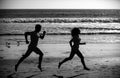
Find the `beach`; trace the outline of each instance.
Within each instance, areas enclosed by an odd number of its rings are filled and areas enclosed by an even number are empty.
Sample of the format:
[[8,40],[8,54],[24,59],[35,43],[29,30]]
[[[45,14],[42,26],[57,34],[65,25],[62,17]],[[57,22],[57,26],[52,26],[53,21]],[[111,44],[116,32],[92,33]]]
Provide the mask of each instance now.
[[5,60],[0,60],[1,65],[0,70],[0,77],[3,78],[22,78],[20,77],[25,78],[119,78],[120,76],[120,64],[119,60],[120,62],[120,57],[113,57],[97,58],[98,57],[94,58],[85,58],[85,59],[87,66],[91,69],[88,71],[83,69],[83,68],[79,59],[80,58],[76,58],[76,57],[72,60],[68,62],[63,65],[62,66],[60,69],[57,68],[58,64],[59,61],[63,59],[64,58],[59,58],[47,57],[49,58],[44,58],[42,65],[43,71],[44,72],[40,72],[40,71],[37,67],[38,61],[37,57],[36,59],[26,59],[19,67],[18,72],[14,72],[14,65],[16,64],[17,60],[18,59],[14,60],[13,59],[9,60],[11,59]]
[[65,58],[69,56],[70,52],[70,48],[69,44],[41,44],[37,46],[43,51],[44,55],[43,61],[42,64],[43,72],[39,72],[41,71],[37,68],[38,62],[38,58],[39,56],[33,52],[19,67],[17,72],[14,71],[14,66],[22,55],[24,54],[27,48],[27,44],[23,44],[19,46],[15,45],[11,45],[10,48],[9,48],[4,45],[0,45],[2,46],[1,50],[2,52],[0,62],[0,78],[22,78],[20,77],[27,78],[81,78],[119,78],[120,76],[120,52],[120,47],[119,49],[120,44],[118,43],[89,43],[85,45],[81,45],[79,49],[80,49],[81,53],[84,55],[86,64],[90,69],[89,71],[83,69],[83,67],[81,63],[81,60],[76,56],[70,61],[69,61],[62,65],[60,69],[58,69],[58,63],[64,59]]
[[[0,64],[0,78],[120,78],[120,17],[119,19],[120,14],[120,10],[115,10],[109,9],[111,10],[98,9],[94,10],[94,9],[89,10],[71,9],[64,10],[54,9],[55,10],[49,9],[34,9],[36,10],[30,9],[29,10],[23,9],[14,9],[9,10],[5,9],[7,10],[0,10]],[[39,24],[43,26],[40,33],[38,34],[42,34],[43,30],[47,32],[45,37],[43,40],[39,40],[38,45],[37,47],[42,51],[44,55],[43,57],[42,66],[43,70],[42,72],[37,68],[39,56],[33,52],[32,52],[30,56],[21,63],[19,67],[17,72],[15,72],[14,67],[15,65],[18,61],[25,53],[29,45],[25,43],[25,39],[24,34],[25,32],[34,31],[35,24]],[[91,69],[88,71],[83,69],[80,58],[76,56],[71,60],[63,64],[59,70],[58,67],[59,62],[63,60],[64,58],[69,57],[71,49],[69,43],[72,37],[71,36],[71,31],[75,26],[81,30],[81,34],[78,36],[81,38],[81,42],[85,42],[86,44],[84,45],[80,45],[79,49],[80,51],[83,55],[85,59],[86,66]],[[28,40],[30,40],[30,37],[28,37]]]

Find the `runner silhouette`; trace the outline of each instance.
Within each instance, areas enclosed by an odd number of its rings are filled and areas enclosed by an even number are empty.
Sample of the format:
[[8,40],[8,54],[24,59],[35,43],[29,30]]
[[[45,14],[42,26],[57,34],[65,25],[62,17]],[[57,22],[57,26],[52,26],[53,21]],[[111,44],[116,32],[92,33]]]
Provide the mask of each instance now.
[[81,39],[79,37],[80,32],[79,28],[73,28],[71,32],[72,38],[69,43],[70,43],[71,48],[71,52],[69,57],[64,59],[63,61],[59,62],[58,68],[60,68],[62,64],[70,60],[74,57],[75,54],[77,54],[77,55],[81,60],[83,66],[85,70],[91,70],[88,68],[87,67],[84,61],[84,57],[80,51],[79,50],[79,45],[82,44],[86,44],[84,43],[80,43]]
[[[46,31],[43,31],[43,34],[39,34],[40,30],[41,32],[41,27],[43,27],[39,24],[36,24],[35,26],[35,30],[31,32],[25,32],[24,36],[25,35],[26,44],[29,44],[28,48],[26,52],[19,60],[15,66],[15,71],[17,71],[18,67],[20,64],[21,62],[22,64],[22,61],[28,57],[32,52],[33,51],[37,54],[39,55],[39,63],[38,67],[42,73],[42,71],[41,64],[43,56],[43,54],[41,50],[37,47],[39,38],[43,39],[46,33]],[[27,36],[28,38],[28,34],[30,37],[30,41],[31,39],[30,45],[29,42]]]

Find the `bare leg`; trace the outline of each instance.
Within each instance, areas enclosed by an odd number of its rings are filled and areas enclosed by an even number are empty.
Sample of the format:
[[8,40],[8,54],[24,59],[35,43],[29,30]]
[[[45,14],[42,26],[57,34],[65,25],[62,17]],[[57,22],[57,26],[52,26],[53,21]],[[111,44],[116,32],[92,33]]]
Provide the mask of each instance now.
[[63,61],[59,62],[58,69],[60,68],[62,64],[70,60],[74,57],[75,53],[73,52],[72,51],[69,57],[64,59]]
[[88,69],[85,63],[84,58],[80,51],[79,51],[77,52],[76,53],[81,60],[83,66],[85,70],[90,70],[89,67]]
[[42,71],[41,65],[42,61],[43,55],[42,53],[39,57],[39,63],[38,67],[42,73]]
[[27,51],[25,54],[26,55],[23,55],[15,66],[15,71],[17,71],[18,67],[20,64],[20,62],[21,64],[24,59],[26,59],[31,53],[32,51],[29,47]]
[[38,67],[42,73],[41,62],[42,64],[43,55],[42,51],[36,47],[34,50],[38,55],[39,53],[39,63]]

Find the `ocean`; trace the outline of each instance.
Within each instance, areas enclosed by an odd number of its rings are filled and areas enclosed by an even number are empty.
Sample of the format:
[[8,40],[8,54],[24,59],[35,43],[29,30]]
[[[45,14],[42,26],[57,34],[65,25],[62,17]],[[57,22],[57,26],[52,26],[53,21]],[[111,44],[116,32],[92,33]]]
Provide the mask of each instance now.
[[[20,40],[14,37],[19,36],[21,36],[20,41],[24,41],[24,38],[22,38],[23,34],[28,31],[33,31],[36,24],[41,24],[42,26],[42,31],[44,30],[46,31],[48,36],[51,37],[56,36],[55,39],[53,38],[48,38],[48,43],[49,41],[50,40],[54,40],[49,43],[62,43],[66,42],[67,43],[71,36],[70,37],[70,32],[72,28],[77,27],[81,30],[81,34],[83,38],[86,42],[94,42],[92,43],[99,42],[120,42],[119,33],[120,35],[120,10],[118,9],[106,9],[108,10],[102,9],[101,10],[99,9],[77,9],[1,9],[0,12],[0,36],[7,36],[11,36],[16,39],[16,40]],[[2,37],[3,39],[1,42],[5,39]],[[6,39],[9,40],[13,40],[11,39]],[[108,41],[106,40],[111,39]],[[92,37],[93,39],[90,38]],[[95,38],[96,37],[97,37],[99,38]],[[45,41],[44,43],[46,43]],[[99,37],[98,36],[99,34]],[[63,36],[65,37],[62,37]],[[63,39],[64,38],[66,39]],[[118,40],[115,40],[116,39]],[[91,40],[93,41],[90,41]]]
[[120,10],[118,9],[1,9],[0,12],[0,18],[39,18],[44,17],[42,18],[52,17],[56,17],[65,18],[63,17],[67,18],[68,16],[68,18],[72,17],[74,18],[78,17],[76,18],[85,17],[93,17],[91,18],[96,17],[120,17]]
[[69,31],[74,27],[78,27],[80,28],[82,32],[80,33],[87,34],[94,34],[99,33],[97,34],[112,33],[110,34],[118,33],[119,35],[120,27],[119,25],[120,21],[120,10],[110,9],[107,10],[103,9],[94,9],[92,10],[88,9],[84,10],[76,9],[4,9],[2,10],[1,8],[0,13],[0,34],[23,34],[23,32],[28,31],[32,29],[36,23],[41,24],[42,24],[43,27],[45,31],[46,30],[48,34],[70,34]]

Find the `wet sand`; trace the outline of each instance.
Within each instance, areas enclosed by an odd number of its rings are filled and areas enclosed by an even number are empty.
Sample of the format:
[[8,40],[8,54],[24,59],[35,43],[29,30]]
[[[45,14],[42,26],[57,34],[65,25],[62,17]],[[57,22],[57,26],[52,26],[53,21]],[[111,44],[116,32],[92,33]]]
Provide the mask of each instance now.
[[[87,57],[120,57],[120,47],[119,49],[120,44],[118,43],[92,43],[94,44],[90,43],[86,43],[86,45],[80,45],[79,49],[84,56]],[[71,49],[69,44],[42,44],[38,45],[38,48],[44,53],[44,57],[65,57],[69,56],[70,52]],[[17,46],[17,44],[15,45],[10,45],[9,47],[5,45],[0,45],[0,57],[6,59],[19,59],[26,51],[28,47],[28,45],[24,44],[26,45],[21,45]],[[38,57],[38,55],[33,52],[30,56],[30,58],[33,57]]]

